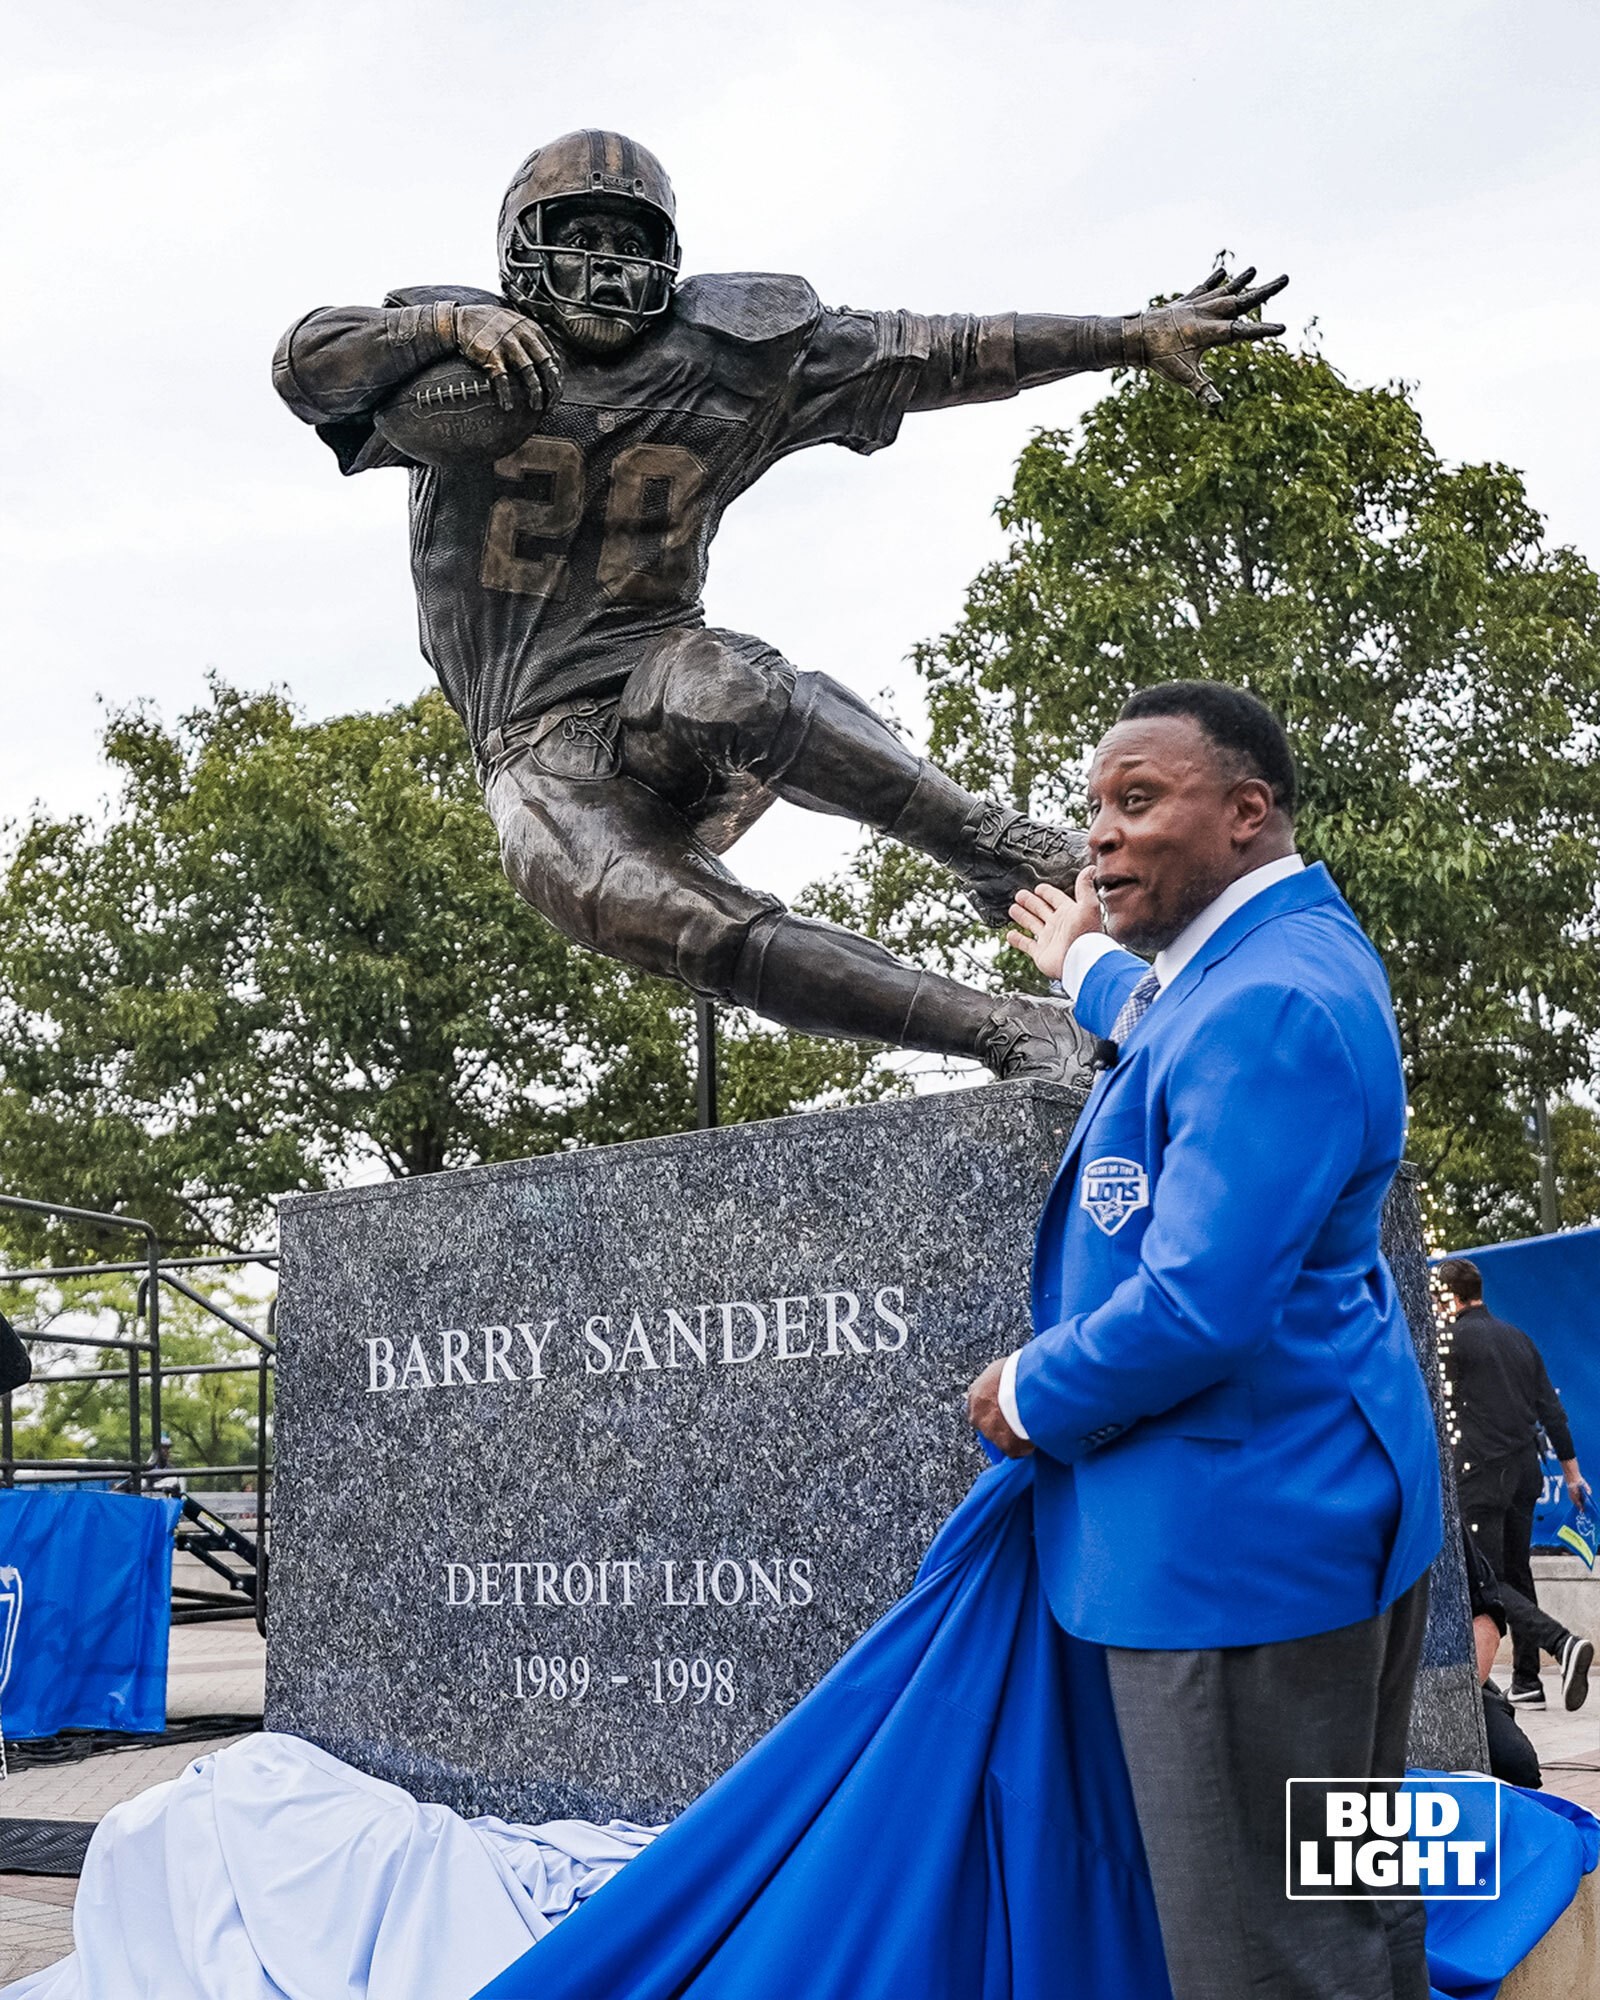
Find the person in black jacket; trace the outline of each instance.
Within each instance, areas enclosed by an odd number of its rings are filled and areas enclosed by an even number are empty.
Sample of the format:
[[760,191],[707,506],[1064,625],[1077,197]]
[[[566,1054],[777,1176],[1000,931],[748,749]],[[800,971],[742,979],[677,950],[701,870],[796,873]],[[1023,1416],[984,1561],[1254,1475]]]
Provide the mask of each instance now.
[[26,1384],[31,1378],[32,1364],[28,1349],[9,1320],[0,1313],[0,1394],[7,1393]]
[[1594,1645],[1572,1633],[1538,1606],[1529,1552],[1534,1513],[1542,1488],[1539,1435],[1543,1429],[1557,1454],[1575,1507],[1588,1496],[1565,1413],[1536,1346],[1524,1331],[1491,1315],[1483,1304],[1481,1273],[1469,1259],[1449,1258],[1438,1267],[1438,1276],[1456,1302],[1456,1315],[1442,1348],[1457,1421],[1456,1465],[1462,1516],[1499,1582],[1513,1637],[1513,1675],[1508,1700],[1516,1706],[1544,1706],[1545,1699],[1539,1675],[1539,1652],[1548,1651],[1561,1667],[1565,1707],[1576,1710],[1585,1700]]

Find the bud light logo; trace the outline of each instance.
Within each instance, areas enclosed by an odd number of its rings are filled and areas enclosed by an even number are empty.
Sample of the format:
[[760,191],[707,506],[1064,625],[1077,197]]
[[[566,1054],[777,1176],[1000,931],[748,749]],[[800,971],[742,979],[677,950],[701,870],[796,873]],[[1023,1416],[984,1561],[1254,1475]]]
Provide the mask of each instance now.
[[1286,1894],[1296,1900],[1416,1899],[1441,1900],[1493,1900],[1500,1894],[1500,1788],[1494,1778],[1430,1773],[1392,1780],[1290,1779],[1287,1783]]

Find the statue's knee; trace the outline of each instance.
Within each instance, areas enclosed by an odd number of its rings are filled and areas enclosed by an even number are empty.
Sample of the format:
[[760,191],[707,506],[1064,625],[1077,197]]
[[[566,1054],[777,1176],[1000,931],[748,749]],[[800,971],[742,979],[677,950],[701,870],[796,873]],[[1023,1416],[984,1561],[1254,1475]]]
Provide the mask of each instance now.
[[750,933],[784,908],[776,899],[728,878],[698,882],[648,866],[643,855],[627,857],[592,881],[566,883],[556,895],[547,894],[535,903],[570,940],[644,972],[679,983],[706,997],[735,1001]]
[[752,643],[748,648],[731,646],[717,634],[703,631],[680,635],[632,673],[621,699],[620,714],[625,727],[683,735],[699,743],[716,743],[743,757],[761,756],[782,726],[793,696],[796,674],[773,650]]
[[676,953],[676,976],[698,995],[736,1005],[749,1005],[753,991],[752,968],[760,963],[761,941],[787,913],[777,898],[751,896],[753,907],[737,911],[708,908],[679,932]]

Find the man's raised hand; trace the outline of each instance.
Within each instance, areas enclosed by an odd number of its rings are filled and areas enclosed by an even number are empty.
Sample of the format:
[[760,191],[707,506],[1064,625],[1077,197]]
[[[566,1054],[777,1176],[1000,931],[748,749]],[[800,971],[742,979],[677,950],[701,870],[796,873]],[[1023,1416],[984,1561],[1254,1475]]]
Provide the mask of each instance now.
[[1004,942],[1028,955],[1042,974],[1055,981],[1060,979],[1068,949],[1079,936],[1103,929],[1101,911],[1094,891],[1092,866],[1079,871],[1072,897],[1048,882],[1019,891],[1008,912],[1017,929],[1008,931]]
[[1222,395],[1205,374],[1200,362],[1206,351],[1219,345],[1282,335],[1285,325],[1244,318],[1288,285],[1286,274],[1260,286],[1253,286],[1254,266],[1231,278],[1220,264],[1204,281],[1168,305],[1148,309],[1129,324],[1124,343],[1136,350],[1130,357],[1191,392],[1204,407],[1215,412],[1222,406]]
[[517,383],[522,387],[529,409],[539,414],[559,399],[561,387],[560,365],[553,345],[538,324],[524,313],[501,307],[458,303],[454,308],[454,337],[456,349],[466,360],[490,374],[500,406],[508,412],[515,407]]

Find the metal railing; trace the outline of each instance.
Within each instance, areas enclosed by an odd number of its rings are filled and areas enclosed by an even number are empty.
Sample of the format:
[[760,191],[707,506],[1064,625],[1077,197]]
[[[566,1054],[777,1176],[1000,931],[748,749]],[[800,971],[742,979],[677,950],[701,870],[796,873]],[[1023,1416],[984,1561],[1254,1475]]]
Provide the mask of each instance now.
[[[87,1383],[123,1381],[127,1384],[128,1457],[18,1457],[14,1451],[13,1394],[0,1394],[0,1485],[81,1484],[111,1479],[134,1494],[197,1476],[254,1478],[256,1499],[255,1574],[245,1599],[174,1586],[174,1597],[190,1602],[195,1616],[251,1615],[264,1634],[271,1478],[269,1384],[276,1352],[274,1300],[265,1334],[196,1289],[181,1273],[254,1264],[276,1268],[277,1251],[262,1250],[232,1255],[164,1257],[155,1228],[143,1219],[0,1194],[0,1208],[85,1225],[101,1232],[131,1234],[143,1239],[143,1253],[137,1259],[0,1271],[0,1283],[55,1282],[114,1275],[138,1276],[132,1338],[19,1326],[14,1330],[27,1343],[127,1353],[127,1368],[95,1368],[35,1377],[35,1383]],[[161,1417],[163,1381],[222,1374],[253,1374],[257,1376],[256,1449],[253,1461],[207,1465],[162,1464],[155,1460],[163,1433]],[[164,1287],[242,1337],[258,1350],[254,1360],[173,1364],[163,1360],[161,1306]],[[145,1454],[143,1419],[146,1402],[153,1452]]]

